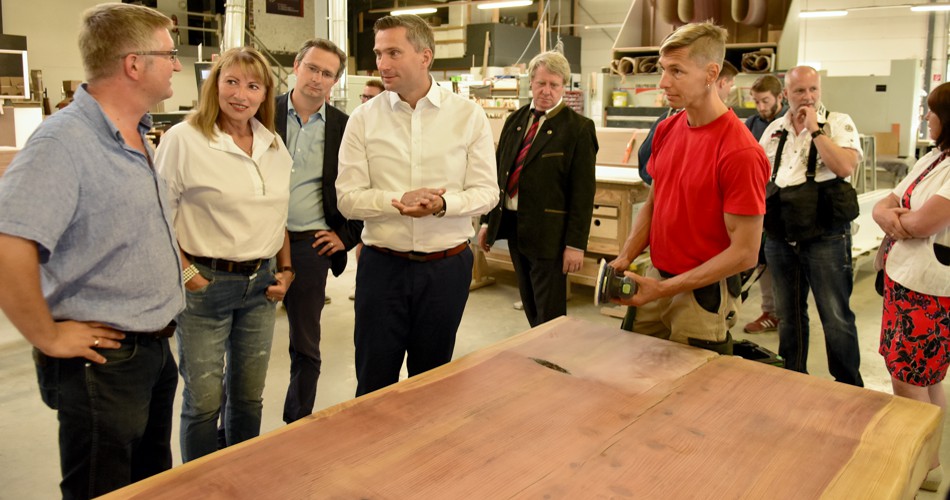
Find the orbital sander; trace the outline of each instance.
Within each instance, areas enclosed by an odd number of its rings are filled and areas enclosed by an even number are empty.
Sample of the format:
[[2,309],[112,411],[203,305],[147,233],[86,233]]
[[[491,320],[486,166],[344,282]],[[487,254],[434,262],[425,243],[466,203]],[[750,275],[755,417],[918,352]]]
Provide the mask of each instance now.
[[632,297],[636,292],[636,282],[622,273],[617,271],[609,265],[605,259],[601,259],[599,266],[598,276],[595,288],[595,305],[611,302],[615,300],[626,300]]

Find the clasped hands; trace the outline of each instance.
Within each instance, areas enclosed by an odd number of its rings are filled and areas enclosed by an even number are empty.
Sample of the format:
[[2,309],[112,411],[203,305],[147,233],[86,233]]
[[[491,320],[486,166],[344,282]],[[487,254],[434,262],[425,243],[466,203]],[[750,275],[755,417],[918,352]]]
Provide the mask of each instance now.
[[443,188],[422,188],[404,193],[401,199],[392,199],[392,206],[398,210],[401,215],[412,217],[422,217],[431,215],[440,212],[444,206],[442,195],[447,191]]

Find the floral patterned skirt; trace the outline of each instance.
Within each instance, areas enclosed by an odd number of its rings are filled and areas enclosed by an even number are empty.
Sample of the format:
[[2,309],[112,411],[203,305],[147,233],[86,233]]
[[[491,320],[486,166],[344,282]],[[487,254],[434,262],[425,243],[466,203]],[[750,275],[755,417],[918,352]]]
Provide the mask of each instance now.
[[882,326],[879,352],[884,358],[886,366],[892,377],[912,385],[925,387],[937,384],[943,380],[950,364],[950,297],[942,297],[918,293],[895,282],[885,272]]

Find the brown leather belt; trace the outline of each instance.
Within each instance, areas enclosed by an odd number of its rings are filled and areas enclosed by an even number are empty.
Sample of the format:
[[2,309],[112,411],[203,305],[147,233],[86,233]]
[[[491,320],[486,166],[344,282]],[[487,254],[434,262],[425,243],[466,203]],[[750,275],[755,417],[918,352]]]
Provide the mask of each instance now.
[[131,335],[143,336],[157,338],[169,338],[173,336],[177,326],[176,320],[172,320],[169,324],[160,330],[147,332],[141,332],[123,331],[121,332]]
[[252,274],[260,268],[265,259],[257,259],[249,261],[240,262],[223,259],[210,258],[206,257],[193,256],[185,254],[192,263],[198,263],[217,271],[245,274]]
[[397,251],[382,247],[374,246],[368,246],[368,247],[381,253],[417,262],[429,262],[454,256],[459,254],[468,247],[468,243],[464,242],[455,247],[442,251],[429,253],[417,252],[405,252]]

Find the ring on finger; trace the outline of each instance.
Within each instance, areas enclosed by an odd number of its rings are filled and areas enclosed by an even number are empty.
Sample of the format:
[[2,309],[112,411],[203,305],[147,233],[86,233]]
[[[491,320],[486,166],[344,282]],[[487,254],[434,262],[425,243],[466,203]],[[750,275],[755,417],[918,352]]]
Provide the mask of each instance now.
[[96,337],[94,342],[93,347],[99,347],[100,343],[100,339],[97,337]]

